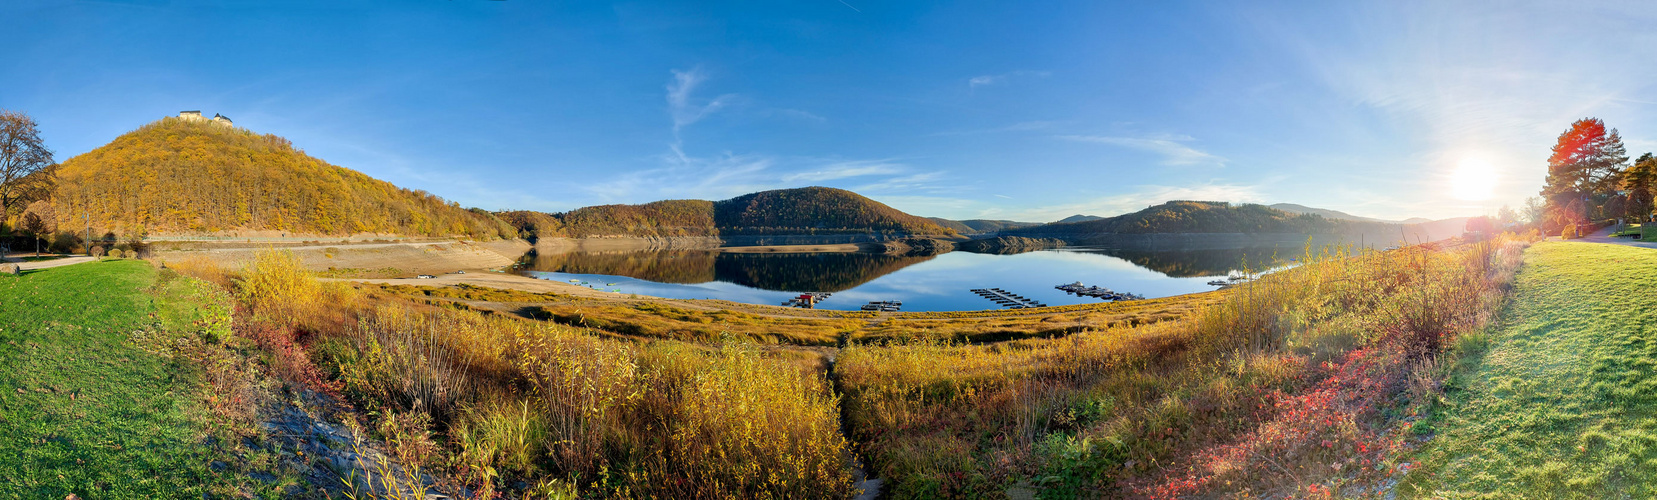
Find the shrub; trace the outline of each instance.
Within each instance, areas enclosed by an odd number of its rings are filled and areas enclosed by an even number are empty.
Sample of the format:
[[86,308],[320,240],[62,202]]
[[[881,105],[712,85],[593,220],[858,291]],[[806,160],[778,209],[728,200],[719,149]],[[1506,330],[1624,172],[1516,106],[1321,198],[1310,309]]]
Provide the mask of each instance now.
[[51,242],[48,247],[48,251],[56,253],[75,253],[80,251],[82,247],[82,238],[73,232],[59,231],[54,234]]
[[93,246],[89,252],[91,256],[96,257],[102,257],[106,255],[106,249],[102,246]]

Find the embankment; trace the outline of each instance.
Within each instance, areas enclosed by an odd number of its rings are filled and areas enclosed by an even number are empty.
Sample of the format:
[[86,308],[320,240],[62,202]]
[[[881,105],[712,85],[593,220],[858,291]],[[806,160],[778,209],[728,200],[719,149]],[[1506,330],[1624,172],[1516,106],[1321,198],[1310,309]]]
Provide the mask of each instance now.
[[[394,272],[398,274],[431,274],[509,266],[531,248],[527,243],[517,240],[498,240],[487,242],[450,241],[431,242],[312,245],[282,247],[297,256],[307,268],[314,270],[356,270]],[[256,255],[271,246],[261,246],[173,249],[158,244],[152,252],[152,258],[163,262],[195,258],[205,258],[225,268],[241,268],[253,261]]]

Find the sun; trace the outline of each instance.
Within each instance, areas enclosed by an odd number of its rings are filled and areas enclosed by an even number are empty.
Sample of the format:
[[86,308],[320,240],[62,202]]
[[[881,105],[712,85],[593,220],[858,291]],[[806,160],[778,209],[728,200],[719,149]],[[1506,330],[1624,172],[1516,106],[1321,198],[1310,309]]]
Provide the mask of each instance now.
[[1460,161],[1451,174],[1450,185],[1453,194],[1457,199],[1471,201],[1481,201],[1488,200],[1493,195],[1498,179],[1498,175],[1494,166],[1485,158],[1481,156],[1467,156]]

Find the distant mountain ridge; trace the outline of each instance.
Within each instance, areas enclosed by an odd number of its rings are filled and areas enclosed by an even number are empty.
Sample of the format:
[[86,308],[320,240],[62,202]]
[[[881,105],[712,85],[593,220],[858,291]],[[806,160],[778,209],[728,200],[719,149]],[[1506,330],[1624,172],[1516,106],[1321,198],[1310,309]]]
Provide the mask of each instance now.
[[970,235],[995,233],[1003,230],[1040,225],[1042,223],[1028,222],[1021,222],[1006,220],[988,220],[984,219],[954,220],[932,217],[926,219],[943,227],[952,229],[961,234]]
[[[1330,219],[1390,223],[1412,223],[1408,221],[1397,221],[1357,216],[1334,210],[1310,207],[1289,203],[1276,203],[1268,206],[1271,208],[1294,214],[1315,214]],[[1422,221],[1427,220],[1416,218]]]
[[668,200],[636,205],[609,205],[585,207],[561,213],[522,211],[504,211],[496,214],[516,227],[526,236],[579,238],[616,236],[657,237],[789,234],[793,235],[852,234],[879,232],[918,235],[952,235],[957,232],[931,220],[905,213],[851,191],[822,186],[757,192],[719,201],[693,200]]
[[1104,217],[1088,215],[1076,214],[1054,222],[1055,223],[1065,223],[1084,222],[1103,219]]
[[1069,223],[1060,222],[1005,231],[1004,235],[1037,238],[1060,238],[1073,241],[1105,235],[1188,234],[1304,234],[1343,235],[1364,238],[1372,242],[1404,240],[1435,240],[1460,235],[1466,219],[1460,218],[1421,224],[1408,224],[1357,217],[1339,212],[1287,204],[1291,208],[1300,209],[1297,213],[1266,205],[1202,201],[1171,201],[1135,212],[1112,217]]

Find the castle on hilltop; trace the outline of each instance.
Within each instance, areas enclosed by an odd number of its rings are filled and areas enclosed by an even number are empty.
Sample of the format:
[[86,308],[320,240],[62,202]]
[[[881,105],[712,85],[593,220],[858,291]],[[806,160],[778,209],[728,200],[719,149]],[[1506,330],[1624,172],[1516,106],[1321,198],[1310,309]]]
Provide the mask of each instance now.
[[227,117],[216,113],[210,120],[202,116],[201,112],[198,110],[196,111],[181,111],[178,116],[181,119],[188,121],[208,121],[214,125],[233,126],[232,121]]

